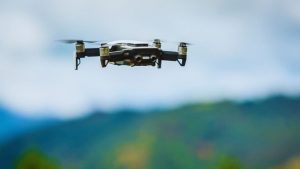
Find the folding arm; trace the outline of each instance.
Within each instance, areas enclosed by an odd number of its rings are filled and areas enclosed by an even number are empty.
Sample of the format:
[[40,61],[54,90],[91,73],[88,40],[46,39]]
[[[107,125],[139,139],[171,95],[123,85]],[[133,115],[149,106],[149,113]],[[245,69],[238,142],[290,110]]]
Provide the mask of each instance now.
[[99,57],[100,55],[100,53],[99,48],[86,48],[84,54],[85,56],[90,57]]
[[178,59],[178,52],[168,51],[163,51],[162,58],[161,57],[162,60],[173,61],[177,61]]
[[[186,56],[181,55],[180,56],[178,52],[168,51],[163,51],[163,56],[162,54],[161,60],[172,61],[177,61],[181,66],[185,66],[186,60]],[[180,61],[181,59],[181,63]]]
[[75,55],[75,70],[78,70],[79,64],[80,66],[81,60],[79,59],[86,57],[99,57],[100,55],[100,53],[99,48],[87,48],[83,51],[85,52],[77,52]]

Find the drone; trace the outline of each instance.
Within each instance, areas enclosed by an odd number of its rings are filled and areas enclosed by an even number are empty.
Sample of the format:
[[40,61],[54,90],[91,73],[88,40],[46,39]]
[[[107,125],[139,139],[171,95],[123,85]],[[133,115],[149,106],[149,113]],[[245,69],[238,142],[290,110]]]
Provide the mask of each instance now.
[[[108,64],[119,65],[117,66],[124,65],[133,67],[136,66],[156,66],[160,69],[163,61],[177,61],[180,66],[185,66],[187,58],[187,46],[191,44],[184,42],[179,42],[178,51],[166,51],[161,49],[162,45],[160,39],[154,39],[153,44],[139,41],[125,40],[114,41],[100,44],[96,41],[74,40],[58,40],[64,43],[71,44],[75,44],[75,48],[76,50],[74,59],[75,61],[75,70],[78,70],[82,58],[89,57],[100,57],[101,68],[105,68]],[[99,44],[99,48],[85,48],[85,43],[94,43]]]

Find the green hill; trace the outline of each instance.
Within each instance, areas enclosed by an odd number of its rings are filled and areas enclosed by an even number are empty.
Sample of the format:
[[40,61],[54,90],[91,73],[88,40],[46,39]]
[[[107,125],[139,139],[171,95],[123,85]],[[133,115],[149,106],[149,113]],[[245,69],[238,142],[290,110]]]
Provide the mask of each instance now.
[[44,130],[28,134],[0,147],[0,168],[47,169],[65,168],[70,169],[96,169],[100,168],[131,169],[164,169],[168,168],[177,169],[193,169],[206,168],[210,169],[275,168],[286,169],[290,166],[300,167],[298,155],[300,155],[300,98],[275,97],[265,100],[242,103],[225,102],[201,104],[193,104],[167,111],[147,113],[135,113],[130,111],[111,114],[97,113],[83,119],[66,122]]

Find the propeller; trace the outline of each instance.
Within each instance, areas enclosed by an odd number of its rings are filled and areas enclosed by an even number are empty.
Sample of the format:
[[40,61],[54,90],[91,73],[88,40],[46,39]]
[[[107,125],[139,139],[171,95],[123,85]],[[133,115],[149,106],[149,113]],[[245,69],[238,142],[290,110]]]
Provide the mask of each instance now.
[[155,39],[151,41],[156,42],[165,42],[165,40],[162,40],[158,38]]
[[[172,43],[179,44],[183,44],[187,46],[195,45],[192,43],[182,41],[178,42],[179,41],[175,42],[177,41],[173,42],[175,41],[162,40],[158,38],[155,39],[151,40],[151,42],[152,42],[156,43],[154,42],[160,43],[158,42],[163,43]],[[149,39],[148,41],[150,41]]]
[[181,44],[184,45],[189,46],[194,45],[194,44],[187,42],[177,42],[180,46]]
[[142,41],[149,43],[156,43],[154,42],[158,43],[161,42],[159,43],[165,42],[165,41],[158,38],[154,38],[156,39],[142,39]]
[[96,43],[99,41],[91,41],[79,40],[71,39],[68,39],[64,40],[57,40],[57,41],[68,44],[79,43]]

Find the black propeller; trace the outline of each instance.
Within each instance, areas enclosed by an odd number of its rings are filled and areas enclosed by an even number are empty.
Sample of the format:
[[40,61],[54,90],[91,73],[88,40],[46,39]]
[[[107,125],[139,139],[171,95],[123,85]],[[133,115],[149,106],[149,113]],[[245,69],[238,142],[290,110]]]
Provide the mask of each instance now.
[[190,46],[195,44],[187,42],[180,41],[182,42],[175,42],[171,41],[163,40],[157,38],[157,39],[152,40],[152,42],[157,43],[162,43],[160,42],[169,43],[175,43],[180,45],[181,43],[181,45]]
[[165,40],[162,40],[157,38],[152,41],[154,42],[159,42],[157,43],[161,42],[165,42]]
[[92,41],[78,40],[72,39],[69,39],[65,40],[57,40],[60,42],[69,44],[78,43],[96,43],[99,41]]
[[180,46],[181,45],[190,46],[194,44],[187,42],[178,42]]

